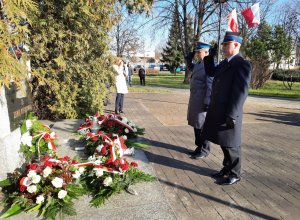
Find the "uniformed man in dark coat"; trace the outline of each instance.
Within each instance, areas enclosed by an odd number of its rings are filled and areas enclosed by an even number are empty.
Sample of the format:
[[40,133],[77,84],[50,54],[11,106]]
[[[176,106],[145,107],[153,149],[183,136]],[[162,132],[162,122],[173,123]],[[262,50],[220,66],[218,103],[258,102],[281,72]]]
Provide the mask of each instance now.
[[221,148],[224,154],[223,167],[218,173],[213,174],[214,178],[222,178],[222,180],[217,182],[222,185],[231,185],[241,180],[241,134],[243,111],[243,106],[247,96],[251,77],[251,64],[243,58],[239,53],[242,41],[242,39],[238,33],[234,32],[226,32],[222,45],[225,58],[216,68],[211,61],[206,67],[206,72],[214,72],[214,79],[212,89],[211,100],[204,125],[203,132],[203,137],[208,140],[221,146]]
[[203,58],[209,54],[210,45],[206,43],[201,42],[197,42],[195,52],[195,56],[198,62],[192,65],[193,71],[190,80],[190,96],[189,100],[187,116],[188,124],[194,128],[195,139],[195,143],[197,147],[194,152],[191,153],[191,158],[195,159],[207,157],[210,152],[210,143],[205,140],[201,141],[201,134],[206,115],[206,113],[210,100],[211,90],[213,78],[207,75],[204,68]]

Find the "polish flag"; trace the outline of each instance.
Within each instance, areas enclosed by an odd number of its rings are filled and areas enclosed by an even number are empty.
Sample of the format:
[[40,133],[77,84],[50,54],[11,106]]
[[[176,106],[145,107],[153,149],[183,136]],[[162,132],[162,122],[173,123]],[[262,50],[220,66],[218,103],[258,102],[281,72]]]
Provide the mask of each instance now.
[[260,18],[259,7],[259,3],[257,3],[255,4],[249,8],[246,9],[241,12],[245,19],[247,23],[249,28],[251,28],[260,24]]
[[234,10],[228,15],[228,24],[227,31],[236,32],[238,32],[238,27],[237,16],[236,9],[232,9]]

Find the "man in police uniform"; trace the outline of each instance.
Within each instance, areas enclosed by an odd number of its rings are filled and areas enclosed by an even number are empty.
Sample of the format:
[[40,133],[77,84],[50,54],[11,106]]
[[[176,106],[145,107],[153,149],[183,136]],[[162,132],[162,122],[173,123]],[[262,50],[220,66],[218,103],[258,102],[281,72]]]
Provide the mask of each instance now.
[[243,106],[247,96],[251,77],[251,64],[241,56],[239,52],[241,46],[242,40],[238,32],[226,32],[222,45],[225,58],[218,66],[214,67],[213,63],[210,61],[206,67],[206,72],[210,74],[214,74],[214,79],[212,89],[211,100],[204,125],[203,130],[203,137],[212,142],[220,145],[224,155],[223,167],[219,172],[212,175],[214,178],[218,178],[217,184],[226,185],[231,185],[240,181],[241,177],[241,134],[243,111]]
[[194,128],[195,139],[195,143],[197,147],[194,152],[191,153],[191,158],[195,159],[207,157],[210,152],[210,142],[201,139],[201,134],[203,126],[205,119],[206,113],[210,100],[211,90],[213,78],[208,76],[205,71],[203,59],[209,54],[210,45],[206,43],[201,42],[197,42],[195,52],[195,56],[197,60],[197,64],[193,64],[193,71],[190,80],[190,96],[189,100],[187,116],[188,124]]

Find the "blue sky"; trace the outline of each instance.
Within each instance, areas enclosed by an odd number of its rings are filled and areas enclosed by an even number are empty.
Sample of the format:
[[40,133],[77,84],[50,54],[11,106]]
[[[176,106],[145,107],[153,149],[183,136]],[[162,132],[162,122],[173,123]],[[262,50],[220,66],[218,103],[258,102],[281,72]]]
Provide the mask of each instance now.
[[[153,28],[151,25],[147,25],[146,27],[141,30],[145,45],[145,50],[147,50],[154,51],[155,49],[158,45],[162,45],[167,41],[168,35],[168,30],[166,29],[157,29],[153,30]],[[288,2],[285,0],[273,0],[276,1],[272,6],[272,11],[267,18],[268,22],[272,23],[277,20],[276,19],[278,16],[279,11],[284,2]],[[226,28],[226,18],[224,18],[222,22],[223,26],[222,31],[225,32]],[[208,42],[212,40],[211,37],[205,36],[200,40],[206,41]],[[141,16],[139,19],[139,22],[142,23],[146,20],[145,16]],[[300,7],[300,0],[293,0],[295,1],[299,1],[299,9]],[[240,13],[239,11],[236,13]],[[262,1],[259,2],[263,2],[263,0]]]

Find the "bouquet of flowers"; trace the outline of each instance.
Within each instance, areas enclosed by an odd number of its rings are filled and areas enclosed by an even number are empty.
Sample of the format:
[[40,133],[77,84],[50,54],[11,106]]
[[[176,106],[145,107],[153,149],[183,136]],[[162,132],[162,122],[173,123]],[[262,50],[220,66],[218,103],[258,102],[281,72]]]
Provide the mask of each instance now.
[[[105,133],[110,134],[116,134],[120,136],[126,135],[127,138],[133,138],[137,136],[138,135],[143,135],[144,133],[144,129],[137,126],[131,121],[126,118],[126,117],[114,114],[108,114],[99,116],[98,112],[94,117],[89,117],[85,119],[85,123],[81,124],[79,129],[78,130],[79,133],[84,133],[88,131],[94,132],[90,130],[95,126],[95,122],[99,128],[99,130]],[[92,119],[96,118],[97,120],[95,121]]]
[[86,170],[81,177],[82,182],[88,190],[93,198],[90,202],[91,205],[97,207],[101,206],[105,201],[107,199],[114,194],[122,191],[128,189],[129,186],[138,182],[144,181],[152,181],[156,178],[152,176],[141,171],[137,168],[138,164],[134,162],[128,163],[126,159],[119,158],[113,161],[111,160],[102,166],[101,158],[97,157],[93,157],[90,162],[84,163],[78,166],[86,166]]
[[55,142],[56,136],[55,132],[52,132],[50,128],[46,125],[45,125],[35,117],[29,115],[27,119],[22,122],[21,129],[21,142],[20,151],[24,156],[27,163],[28,163],[32,160],[39,160],[41,155],[49,154],[50,155],[56,155],[56,146]]
[[25,171],[16,170],[14,173],[8,175],[7,179],[0,182],[0,187],[2,187],[2,191],[6,194],[5,204],[10,207],[6,212],[2,214],[1,218],[5,218],[19,213],[23,211],[27,212],[40,210],[39,214],[43,216],[46,219],[52,219],[59,213],[64,213],[70,215],[75,215],[76,213],[75,209],[74,209],[72,200],[86,193],[85,188],[80,183],[79,178],[84,172],[86,168],[76,166],[77,162],[76,160],[72,160],[67,156],[58,159],[48,156],[44,156],[40,163],[35,163],[27,164]]

